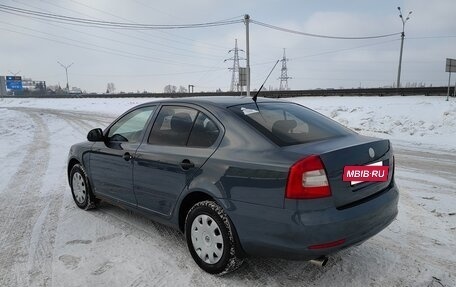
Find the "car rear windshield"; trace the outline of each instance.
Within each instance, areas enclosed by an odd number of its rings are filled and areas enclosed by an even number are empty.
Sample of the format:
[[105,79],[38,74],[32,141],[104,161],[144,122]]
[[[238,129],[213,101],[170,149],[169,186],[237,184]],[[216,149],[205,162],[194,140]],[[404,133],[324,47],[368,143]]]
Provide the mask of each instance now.
[[233,106],[229,107],[229,109],[243,119],[268,138],[279,146],[286,146],[299,144],[322,140],[334,137],[342,136],[354,133],[350,130],[330,119],[318,113],[300,105],[292,103],[258,103],[258,105],[252,103]]

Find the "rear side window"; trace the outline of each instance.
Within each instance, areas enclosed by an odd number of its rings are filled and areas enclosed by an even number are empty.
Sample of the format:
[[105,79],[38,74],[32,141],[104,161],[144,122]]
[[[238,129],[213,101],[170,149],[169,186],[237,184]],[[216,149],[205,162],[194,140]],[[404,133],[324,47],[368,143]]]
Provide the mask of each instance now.
[[217,139],[219,134],[219,129],[215,123],[203,113],[192,108],[176,106],[164,106],[160,111],[154,124],[152,130],[148,139],[148,143],[156,145],[177,146],[183,146],[203,148],[209,147],[213,145]]
[[215,123],[204,114],[199,112],[192,130],[189,138],[187,146],[192,147],[209,147],[213,145],[217,139],[219,134],[219,130]]
[[302,106],[292,103],[258,103],[258,107],[254,103],[250,104],[246,104],[229,107],[229,109],[243,119],[268,138],[279,146],[286,146],[316,141],[345,135],[353,133],[353,132],[334,121],[320,114]]

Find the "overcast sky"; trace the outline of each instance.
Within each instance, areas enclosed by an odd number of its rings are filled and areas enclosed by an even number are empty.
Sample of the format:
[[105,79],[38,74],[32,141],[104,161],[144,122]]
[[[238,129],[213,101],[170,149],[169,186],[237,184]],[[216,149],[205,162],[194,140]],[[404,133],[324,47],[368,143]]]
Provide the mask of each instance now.
[[[118,92],[133,92],[137,91],[162,92],[165,85],[187,86],[192,83],[197,91],[215,91],[218,87],[225,91],[230,88],[232,61],[223,61],[233,55],[228,53],[237,37],[240,49],[245,49],[245,26],[241,23],[219,27],[165,31],[146,31],[112,30],[54,23],[0,12],[0,76],[19,72],[21,76],[46,81],[48,85],[60,84],[63,88],[66,83],[64,70],[57,62],[74,65],[69,69],[69,84],[90,92],[104,92],[108,82],[113,82]],[[402,78],[402,84],[417,82],[435,86],[447,86],[448,75],[444,72],[445,58],[456,58],[456,0],[430,1],[426,0],[386,1],[371,0],[325,1],[234,0],[230,1],[206,0],[178,1],[114,0],[0,0],[0,4],[76,17],[122,22],[165,24],[198,23],[233,18],[240,19],[247,13],[252,19],[273,25],[305,32],[338,36],[367,36],[401,32],[402,26],[396,6],[401,6],[404,14],[412,9],[411,19],[406,23]],[[281,58],[285,47],[288,59],[289,85],[291,89],[374,87],[393,85],[396,80],[401,36],[367,40],[338,40],[313,38],[281,32],[250,24],[250,37],[252,89],[259,88],[277,58]],[[279,87],[280,65],[274,71],[266,86]]]

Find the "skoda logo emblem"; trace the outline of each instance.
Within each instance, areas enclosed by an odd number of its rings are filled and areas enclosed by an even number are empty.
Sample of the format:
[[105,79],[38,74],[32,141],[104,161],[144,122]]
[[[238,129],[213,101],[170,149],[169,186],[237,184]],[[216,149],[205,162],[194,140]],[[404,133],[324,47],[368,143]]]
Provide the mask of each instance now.
[[368,153],[369,151],[369,156],[372,158],[376,157],[375,156],[375,152],[373,148],[369,148]]

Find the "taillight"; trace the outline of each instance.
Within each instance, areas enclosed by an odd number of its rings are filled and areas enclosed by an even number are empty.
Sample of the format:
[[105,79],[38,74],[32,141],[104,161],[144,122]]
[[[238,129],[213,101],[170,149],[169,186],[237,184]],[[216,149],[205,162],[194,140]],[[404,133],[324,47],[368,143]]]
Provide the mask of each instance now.
[[327,197],[332,196],[324,166],[319,156],[313,155],[300,160],[291,166],[289,171],[286,190],[286,198],[295,199],[310,199]]

